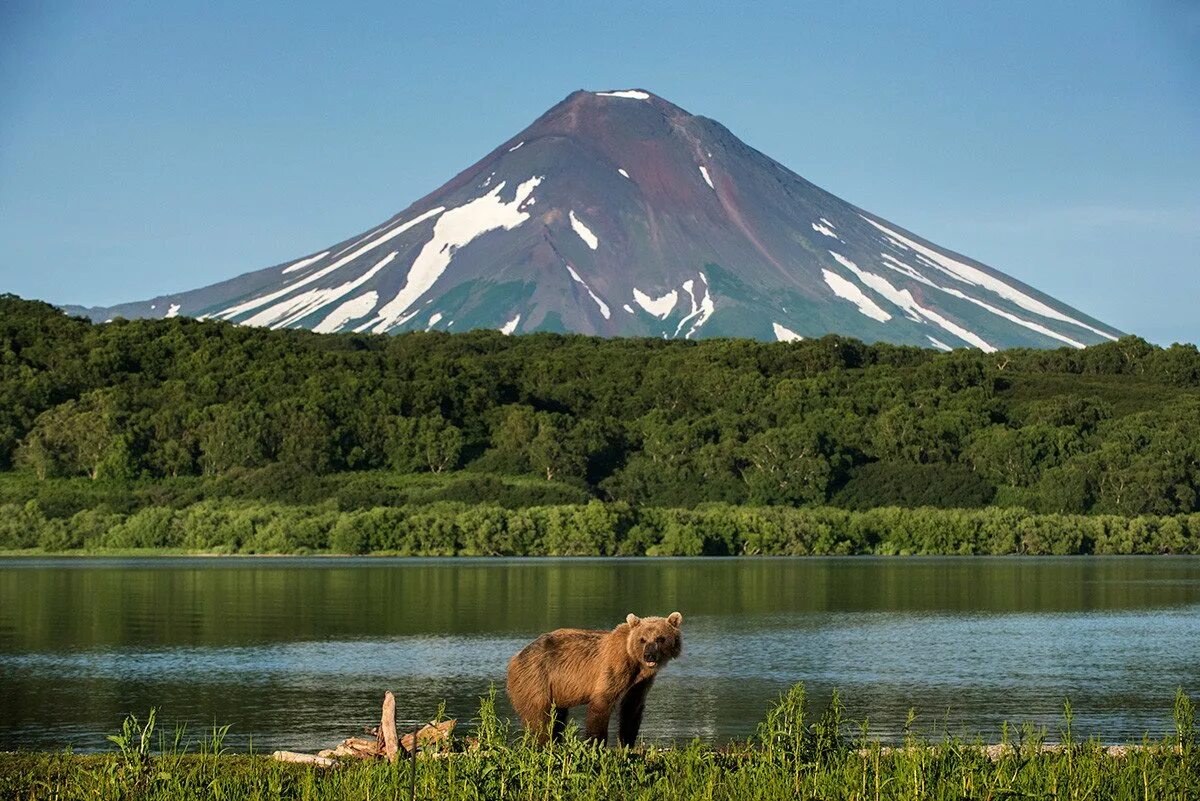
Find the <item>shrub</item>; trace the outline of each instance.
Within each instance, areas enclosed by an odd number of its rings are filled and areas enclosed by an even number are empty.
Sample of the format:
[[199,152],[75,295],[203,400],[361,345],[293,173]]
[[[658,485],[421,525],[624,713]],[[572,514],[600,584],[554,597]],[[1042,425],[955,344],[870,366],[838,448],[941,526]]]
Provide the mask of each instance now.
[[106,547],[115,548],[158,548],[175,547],[179,545],[178,533],[175,527],[175,511],[169,508],[157,507],[147,507],[129,516],[121,522],[110,528],[103,542]]
[[46,523],[46,519],[37,500],[31,500],[23,504],[8,503],[0,506],[0,548],[9,549],[26,549],[36,547],[39,543],[42,530]]

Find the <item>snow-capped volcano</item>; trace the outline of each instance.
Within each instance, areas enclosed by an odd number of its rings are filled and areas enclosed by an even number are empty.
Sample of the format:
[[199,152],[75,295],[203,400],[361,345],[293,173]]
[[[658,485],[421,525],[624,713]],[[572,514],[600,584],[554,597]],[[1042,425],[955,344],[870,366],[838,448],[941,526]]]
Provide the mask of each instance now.
[[640,89],[573,93],[522,131],[444,185],[380,225],[322,251],[204,288],[105,309],[75,309],[97,319],[184,315],[260,326],[306,328],[321,332],[497,329],[506,333],[565,331],[612,336],[699,337],[732,336],[786,340],[837,333],[864,339],[936,347],[1080,346],[1116,338],[1120,332],[980,263],[946,250],[830,194],[737,139],[725,127]]

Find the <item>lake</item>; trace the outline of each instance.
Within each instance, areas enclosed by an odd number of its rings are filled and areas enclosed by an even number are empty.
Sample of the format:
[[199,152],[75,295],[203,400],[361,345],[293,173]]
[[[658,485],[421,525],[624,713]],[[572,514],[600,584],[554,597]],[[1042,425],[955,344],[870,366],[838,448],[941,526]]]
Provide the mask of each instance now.
[[213,723],[232,724],[228,745],[234,748],[318,750],[377,723],[383,691],[395,690],[399,717],[406,723],[432,716],[444,699],[447,714],[469,722],[491,683],[502,693],[506,660],[536,634],[561,626],[612,628],[628,614],[684,613],[684,655],[662,672],[648,703],[643,736],[661,742],[699,737],[712,743],[750,735],[773,699],[794,682],[805,682],[818,706],[838,687],[851,718],[869,718],[871,729],[883,739],[897,739],[912,708],[918,728],[997,739],[1003,721],[1043,724],[1054,739],[1062,723],[1062,702],[1070,697],[1078,732],[1122,742],[1171,731],[1171,703],[1177,686],[1200,698],[1200,557],[535,559],[227,558],[0,558],[0,748],[103,750],[127,711],[143,715],[153,705],[167,727],[186,720],[192,733]]

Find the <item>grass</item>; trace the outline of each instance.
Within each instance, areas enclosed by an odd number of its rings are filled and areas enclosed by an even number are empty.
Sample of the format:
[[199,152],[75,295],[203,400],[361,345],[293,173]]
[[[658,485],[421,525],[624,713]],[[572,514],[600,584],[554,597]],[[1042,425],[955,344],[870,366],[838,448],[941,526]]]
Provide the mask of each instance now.
[[143,724],[131,718],[112,740],[117,750],[103,755],[16,753],[0,757],[0,797],[18,799],[166,799],[189,798],[238,799],[513,799],[856,799],[1191,799],[1200,798],[1200,775],[1194,705],[1181,691],[1175,701],[1176,734],[1115,754],[1094,740],[1078,740],[1067,705],[1057,747],[1046,747],[1044,731],[1006,729],[999,749],[956,740],[930,741],[910,733],[903,747],[886,748],[871,739],[869,727],[848,728],[838,701],[811,720],[803,686],[796,686],[771,709],[754,738],[714,751],[696,743],[684,748],[629,750],[591,747],[570,733],[564,743],[539,749],[496,718],[492,697],[483,699],[474,732],[480,746],[422,758],[413,764],[354,763],[327,770],[275,762],[264,756],[227,754],[222,745],[224,729],[209,731],[189,748],[181,730],[168,735],[154,731],[153,715]]

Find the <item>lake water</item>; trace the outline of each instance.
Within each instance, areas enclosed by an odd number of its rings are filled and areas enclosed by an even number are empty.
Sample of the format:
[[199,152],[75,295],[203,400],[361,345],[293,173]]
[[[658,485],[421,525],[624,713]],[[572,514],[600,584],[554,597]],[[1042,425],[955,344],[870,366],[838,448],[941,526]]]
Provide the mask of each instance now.
[[455,560],[278,558],[0,559],[0,748],[102,749],[126,712],[143,714],[154,705],[167,726],[186,720],[193,732],[214,722],[231,724],[230,746],[311,750],[331,745],[377,721],[382,693],[393,689],[403,721],[432,716],[443,699],[447,714],[469,722],[492,682],[502,694],[506,659],[538,633],[561,626],[612,628],[630,611],[644,615],[683,612],[685,654],[665,669],[650,696],[643,735],[654,740],[742,738],[752,733],[768,704],[793,682],[805,682],[818,706],[840,688],[851,718],[869,717],[872,730],[885,739],[897,737],[911,707],[921,729],[997,738],[1002,721],[1029,721],[1059,732],[1063,699],[1070,697],[1079,732],[1122,742],[1171,731],[1170,709],[1177,686],[1200,698],[1200,559],[1183,557],[1113,558],[855,558]]

